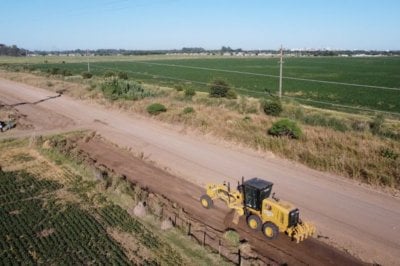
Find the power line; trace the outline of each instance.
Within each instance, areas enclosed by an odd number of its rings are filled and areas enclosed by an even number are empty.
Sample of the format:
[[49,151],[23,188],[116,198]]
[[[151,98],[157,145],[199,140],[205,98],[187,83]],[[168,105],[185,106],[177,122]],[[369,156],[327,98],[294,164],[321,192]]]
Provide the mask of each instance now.
[[[231,73],[247,75],[259,76],[277,78],[281,77],[278,75],[274,75],[268,74],[240,71],[223,69],[219,69],[203,67],[193,66],[189,66],[173,64],[169,64],[149,62],[141,61],[136,61],[132,63],[138,63],[152,65],[166,66],[183,68],[203,70]],[[300,78],[293,77],[283,76],[282,79],[303,81],[320,83],[340,85],[357,87],[372,88],[400,91],[400,88],[395,88],[391,87],[379,86],[362,84],[350,83],[340,82],[320,80]]]
[[[384,113],[394,115],[400,115],[400,113],[381,110],[352,106],[348,105],[338,104],[330,102],[321,101],[309,99],[299,97],[295,97],[282,95],[283,98],[292,99],[308,102],[344,108],[369,112],[373,112]],[[201,85],[208,86],[212,85],[212,83],[179,78],[167,76],[133,71],[127,70],[123,70],[126,72],[139,75],[150,76],[154,78],[160,78],[172,80],[197,84]],[[235,87],[229,86],[220,86],[223,87],[232,88],[236,90],[246,92],[250,94],[254,94],[265,95],[265,92],[255,91],[250,90],[242,88]],[[107,70],[120,70],[117,68],[111,68],[103,67],[92,64],[92,68],[95,68]]]

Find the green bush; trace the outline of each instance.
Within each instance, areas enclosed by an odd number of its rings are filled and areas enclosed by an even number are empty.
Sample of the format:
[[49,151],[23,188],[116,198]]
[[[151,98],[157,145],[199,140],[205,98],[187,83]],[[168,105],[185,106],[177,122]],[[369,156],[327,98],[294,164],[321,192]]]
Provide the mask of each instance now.
[[283,110],[282,105],[280,99],[276,98],[266,98],[260,100],[261,107],[265,114],[275,116],[279,116]]
[[178,84],[174,86],[175,90],[179,92],[184,90],[183,86],[179,84]]
[[125,72],[118,72],[118,78],[121,79],[127,80],[128,78],[128,74]]
[[237,99],[238,96],[237,95],[236,91],[232,89],[229,89],[227,93],[226,94],[226,98],[229,99]]
[[89,72],[85,71],[86,72],[82,72],[81,74],[84,79],[88,79],[92,78],[93,74]]
[[155,95],[153,92],[145,90],[142,85],[138,83],[133,81],[119,80],[115,78],[114,79],[105,81],[101,86],[101,89],[105,97],[111,100],[123,99],[128,100],[139,100],[147,97],[151,97]]
[[182,112],[184,114],[188,114],[196,112],[195,111],[193,107],[185,107]]
[[116,76],[115,72],[111,71],[107,71],[102,75],[106,78],[108,78]]
[[59,75],[68,76],[72,76],[72,72],[70,70],[66,69],[62,69],[55,67],[52,68],[47,70],[48,73],[52,75]]
[[196,96],[196,92],[194,88],[188,87],[187,89],[186,87],[184,94],[185,96],[190,98],[194,96],[195,94]]
[[166,112],[167,110],[165,106],[159,103],[155,103],[150,105],[147,107],[147,112],[152,115],[157,115],[161,113],[162,112]]
[[294,121],[287,119],[282,119],[278,121],[274,123],[273,123],[272,127],[268,130],[268,134],[275,136],[288,136],[286,137],[297,139],[301,137],[302,133],[301,129],[300,128],[295,121]]
[[227,94],[230,89],[231,89],[229,85],[226,81],[219,79],[215,79],[210,86],[209,91],[209,96],[212,97],[220,98],[221,97],[226,97]]

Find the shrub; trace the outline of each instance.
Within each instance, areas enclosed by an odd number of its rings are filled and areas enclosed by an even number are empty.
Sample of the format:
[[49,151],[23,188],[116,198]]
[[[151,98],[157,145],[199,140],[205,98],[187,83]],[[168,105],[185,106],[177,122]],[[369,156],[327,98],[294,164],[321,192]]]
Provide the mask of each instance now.
[[191,107],[185,107],[182,112],[184,114],[188,114],[193,113],[196,111]]
[[111,71],[107,71],[102,75],[106,78],[112,77],[116,75],[115,72]]
[[219,79],[215,79],[210,86],[209,91],[209,96],[212,97],[220,98],[221,97],[226,97],[227,94],[230,89],[230,87],[228,83],[223,80]]
[[382,114],[378,114],[374,119],[374,120],[370,122],[370,129],[373,134],[379,134],[381,131],[383,124],[385,120],[384,116]]
[[295,121],[294,121],[287,119],[281,119],[273,124],[271,128],[268,130],[268,134],[275,136],[288,136],[286,137],[297,139],[301,137],[302,133],[301,129],[300,128]]
[[101,86],[101,89],[106,98],[113,100],[121,99],[132,100],[144,99],[142,98],[154,96],[154,93],[145,90],[142,85],[138,83],[133,81],[129,81],[114,79],[105,81]]
[[161,113],[162,112],[166,112],[167,110],[165,106],[159,103],[155,103],[150,105],[147,107],[147,112],[152,115],[157,115]]
[[86,72],[82,72],[81,74],[84,79],[88,79],[92,78],[93,74],[92,76],[92,73],[85,71]]
[[118,78],[121,79],[127,80],[128,78],[128,74],[125,72],[118,72]]
[[261,107],[265,114],[275,116],[279,116],[282,111],[283,111],[281,102],[279,98],[268,98],[260,100],[260,103]]
[[385,147],[384,147],[380,149],[380,155],[385,158],[395,160],[399,157],[399,154],[398,154],[393,150],[389,148]]
[[54,67],[48,70],[48,72],[52,75],[56,75],[60,73],[60,69],[56,67]]
[[179,84],[177,85],[174,86],[174,88],[177,89],[175,90],[179,92],[184,90],[183,86]]
[[61,74],[64,76],[72,76],[72,72],[70,70],[64,69],[61,71]]
[[196,93],[195,89],[190,87],[186,88],[184,93],[186,97],[190,97],[189,98],[193,97]]
[[226,98],[229,99],[237,99],[238,96],[237,95],[236,91],[232,89],[229,89],[227,93],[226,94]]

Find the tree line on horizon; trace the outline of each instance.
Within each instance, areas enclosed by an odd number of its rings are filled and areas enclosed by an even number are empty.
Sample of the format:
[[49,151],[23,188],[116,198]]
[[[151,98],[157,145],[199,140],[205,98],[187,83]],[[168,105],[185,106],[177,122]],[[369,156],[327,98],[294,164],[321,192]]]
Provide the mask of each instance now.
[[8,46],[4,44],[0,44],[0,56],[26,56],[28,52],[28,50],[19,48],[15,45]]
[[[265,50],[245,50],[240,48],[234,49],[228,46],[223,46],[219,49],[205,49],[201,47],[184,47],[179,49],[142,50],[118,49],[99,49],[85,50],[81,49],[65,50],[52,51],[50,50],[38,50],[30,51],[27,49],[19,48],[15,45],[8,46],[4,44],[0,44],[0,56],[12,56],[16,57],[21,56],[26,56],[32,54],[45,56],[49,54],[58,55],[65,55],[71,54],[84,56],[89,53],[91,55],[101,56],[124,55],[159,55],[164,54],[199,53],[208,53],[218,55],[228,53],[234,54],[237,53],[251,53],[258,54],[263,53],[278,54],[280,50],[275,50],[269,49]],[[382,51],[384,50],[305,50],[293,51],[284,49],[284,53],[295,53],[300,56],[333,56],[346,55],[350,56],[358,54],[363,54],[372,56],[377,55],[393,56],[394,55],[400,56],[400,50]]]

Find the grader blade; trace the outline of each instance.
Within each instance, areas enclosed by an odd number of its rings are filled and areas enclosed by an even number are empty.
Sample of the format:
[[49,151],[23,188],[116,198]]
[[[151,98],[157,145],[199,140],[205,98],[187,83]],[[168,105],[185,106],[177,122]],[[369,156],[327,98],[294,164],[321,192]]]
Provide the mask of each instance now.
[[234,214],[232,221],[236,226],[239,222],[240,217],[241,215],[237,212],[239,211],[235,211]]

